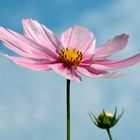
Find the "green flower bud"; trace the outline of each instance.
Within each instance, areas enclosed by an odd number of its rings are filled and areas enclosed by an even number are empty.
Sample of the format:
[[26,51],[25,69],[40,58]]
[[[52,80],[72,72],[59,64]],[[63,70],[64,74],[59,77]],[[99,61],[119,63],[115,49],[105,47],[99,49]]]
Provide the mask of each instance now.
[[94,124],[100,128],[105,129],[109,129],[117,124],[117,123],[123,114],[124,111],[122,111],[122,113],[116,117],[117,111],[117,107],[115,110],[114,116],[112,113],[102,110],[104,111],[100,114],[99,114],[98,118],[95,117],[93,113],[89,113],[89,115],[91,119],[94,123]]

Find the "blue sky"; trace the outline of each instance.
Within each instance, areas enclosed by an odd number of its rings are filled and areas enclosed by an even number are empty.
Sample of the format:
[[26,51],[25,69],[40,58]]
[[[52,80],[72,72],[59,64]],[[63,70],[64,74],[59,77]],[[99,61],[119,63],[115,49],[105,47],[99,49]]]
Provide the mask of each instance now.
[[[29,70],[16,65],[2,56],[0,56],[0,139],[5,140],[40,140],[44,139],[51,140],[66,140],[65,128],[66,126],[65,99],[65,82],[66,80],[53,72],[38,72]],[[22,32],[21,20],[24,18],[32,18],[37,20],[52,30],[59,36],[67,28],[75,24],[84,26],[91,30],[95,34],[97,41],[97,46],[103,44],[104,42],[118,34],[125,33],[130,34],[129,42],[126,49],[113,57],[120,58],[130,56],[136,53],[140,52],[140,31],[140,17],[138,17],[140,1],[138,0],[91,0],[87,1],[81,0],[63,0],[59,1],[51,0],[52,1],[42,0],[38,1],[28,0],[21,1],[15,0],[12,1],[0,0],[0,25],[7,27],[18,32]],[[139,108],[140,104],[140,81],[139,77],[140,69],[140,65],[138,64],[129,68],[120,71],[124,73],[123,77],[115,79],[105,79],[101,78],[97,79],[92,79],[83,77],[83,82],[80,84],[72,81],[71,88],[71,126],[72,140],[87,140],[92,139],[96,140],[98,139],[107,140],[108,138],[105,131],[99,129],[92,124],[87,113],[91,110],[96,116],[103,108],[109,111],[113,111],[117,105],[119,113],[124,109],[125,113],[117,126],[112,129],[112,132],[114,139],[125,140],[139,139],[140,135],[139,133],[140,127],[140,112]],[[8,51],[1,45],[1,51],[6,52]]]

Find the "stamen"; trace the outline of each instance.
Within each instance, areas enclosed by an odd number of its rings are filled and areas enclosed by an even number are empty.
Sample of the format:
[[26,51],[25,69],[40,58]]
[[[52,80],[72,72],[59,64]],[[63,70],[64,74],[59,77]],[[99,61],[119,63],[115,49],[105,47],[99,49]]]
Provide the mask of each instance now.
[[59,56],[60,60],[68,66],[75,66],[79,65],[81,61],[83,56],[82,53],[82,52],[76,50],[75,48],[71,49],[65,48],[67,49],[63,49],[59,52]]

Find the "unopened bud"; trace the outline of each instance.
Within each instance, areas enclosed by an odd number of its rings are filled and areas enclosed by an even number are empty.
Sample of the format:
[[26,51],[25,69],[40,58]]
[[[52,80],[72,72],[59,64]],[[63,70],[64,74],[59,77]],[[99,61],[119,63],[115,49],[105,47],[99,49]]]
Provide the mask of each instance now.
[[114,115],[110,112],[109,112],[102,110],[104,111],[100,114],[99,114],[98,118],[95,117],[93,113],[89,113],[89,115],[91,119],[94,123],[94,124],[100,128],[105,129],[109,129],[117,124],[117,123],[123,114],[124,111],[122,111],[122,113],[116,117],[117,112],[117,108],[116,107]]

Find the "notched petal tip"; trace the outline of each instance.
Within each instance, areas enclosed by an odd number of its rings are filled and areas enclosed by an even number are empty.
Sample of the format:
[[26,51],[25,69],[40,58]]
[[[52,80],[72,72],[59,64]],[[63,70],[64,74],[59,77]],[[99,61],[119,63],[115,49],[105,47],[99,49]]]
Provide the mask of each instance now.
[[127,38],[125,39],[129,38],[129,35],[127,33],[124,33],[116,35],[113,39],[116,38]]
[[129,35],[125,33],[123,33],[120,35],[117,36],[123,37],[127,39],[129,38]]
[[127,45],[129,36],[127,34],[123,33],[123,34],[118,35],[114,37],[115,38],[109,40],[104,44],[100,47],[96,49],[95,57],[98,58],[104,58],[108,57],[113,54],[116,53],[117,53],[124,49],[126,46]]
[[22,23],[26,21],[30,20],[30,18],[24,18],[26,19],[22,19],[21,23],[22,21]]
[[125,33],[118,35],[113,38],[118,40],[115,41],[119,42],[117,41],[122,41],[126,44],[127,44],[129,37],[129,35]]
[[38,21],[31,18],[25,18],[27,19],[22,19],[22,25],[24,26],[26,24],[34,24],[32,23],[36,24],[34,23],[40,24]]

